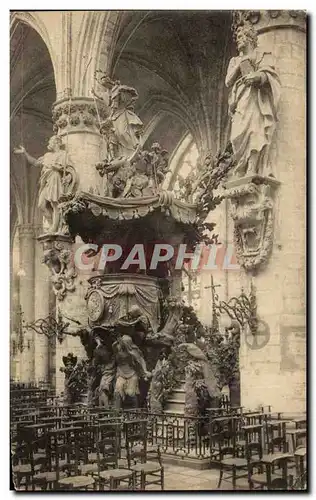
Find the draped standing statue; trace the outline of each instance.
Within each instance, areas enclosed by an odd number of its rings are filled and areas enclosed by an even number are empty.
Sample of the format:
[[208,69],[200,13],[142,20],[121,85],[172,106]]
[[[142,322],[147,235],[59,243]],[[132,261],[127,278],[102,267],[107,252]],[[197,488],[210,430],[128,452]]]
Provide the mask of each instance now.
[[23,155],[29,164],[42,169],[39,184],[39,195],[38,206],[44,214],[45,221],[48,227],[49,232],[55,232],[61,229],[61,213],[58,207],[61,198],[72,194],[77,186],[77,176],[75,170],[71,165],[68,157],[66,151],[62,149],[63,144],[61,138],[57,136],[52,136],[49,141],[47,146],[48,152],[41,157],[36,159],[29,155],[23,146],[14,149],[14,153]]
[[147,370],[146,363],[140,350],[133,342],[130,336],[124,335],[113,344],[113,349],[115,354],[116,368],[116,377],[114,393],[115,405],[119,408],[126,405],[126,398],[129,397],[131,401],[131,406],[137,407],[139,391],[139,381],[141,377],[145,380],[151,377],[151,373]]
[[260,51],[257,46],[257,35],[251,23],[247,21],[237,29],[236,39],[239,55],[230,60],[225,82],[230,92],[229,97],[229,111],[231,118],[231,141],[236,164],[235,174],[239,176],[259,174],[264,175],[269,175],[268,166],[270,147],[277,120],[277,113],[280,96],[280,80],[274,68],[271,53]]
[[201,410],[199,402],[199,397],[195,387],[197,382],[202,382],[208,395],[209,403],[207,400],[208,407],[217,407],[220,396],[220,392],[215,374],[210,362],[205,354],[196,344],[190,343],[183,343],[179,345],[179,350],[187,353],[187,363],[185,367],[185,391],[186,395],[185,406],[185,413],[188,415],[197,416]]
[[110,118],[112,122],[117,142],[117,157],[123,157],[130,158],[133,154],[139,145],[143,123],[135,113],[134,110],[134,104],[138,97],[138,93],[134,88],[118,84],[112,88],[110,105],[111,109],[111,114]]

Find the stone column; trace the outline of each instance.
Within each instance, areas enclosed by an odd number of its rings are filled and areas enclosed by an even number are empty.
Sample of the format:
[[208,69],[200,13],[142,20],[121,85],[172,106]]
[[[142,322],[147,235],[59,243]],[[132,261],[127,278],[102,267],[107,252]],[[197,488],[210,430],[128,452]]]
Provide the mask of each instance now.
[[79,177],[80,186],[80,190],[89,191],[101,188],[102,180],[95,167],[98,162],[103,159],[104,149],[104,142],[99,132],[99,124],[109,113],[107,106],[101,101],[86,97],[73,97],[70,99],[66,98],[56,102],[53,111],[54,131],[63,138],[64,143],[69,155],[69,159],[74,165]]
[[[20,255],[20,302],[23,314],[23,318],[26,323],[34,321],[34,272],[35,264],[34,260],[35,254],[35,237],[34,226],[30,224],[19,225]],[[35,373],[34,368],[34,333],[30,330],[24,330],[24,348],[20,358],[20,381],[28,383],[34,381],[34,377]]]
[[[43,252],[40,244],[36,242],[35,257],[35,319],[45,318],[50,314],[54,312],[55,304],[56,299],[52,289],[50,274],[46,265],[42,262],[43,256]],[[51,383],[50,370],[52,349],[46,336],[37,334],[35,332],[35,380],[38,384],[40,382]],[[37,229],[37,235],[42,234],[42,226]]]
[[[266,269],[258,274],[253,280],[257,293],[258,314],[268,325],[269,340],[262,348],[250,347],[242,337],[241,354],[241,405],[253,408],[261,404],[271,404],[274,411],[299,412],[305,410],[306,388],[305,354],[306,350],[305,301],[305,236],[306,226],[305,203],[306,193],[305,154],[306,146],[305,117],[306,25],[305,13],[301,11],[262,11],[252,14],[250,18],[258,32],[258,48],[272,53],[282,86],[282,92],[279,113],[279,120],[273,146],[273,171],[276,178],[280,182],[275,201],[275,218],[273,244],[273,249]],[[244,279],[249,289],[250,276],[244,272]]]
[[[99,132],[99,124],[108,114],[108,109],[105,104],[88,97],[68,97],[55,102],[53,112],[54,132],[62,137],[67,153],[67,159],[77,172],[79,184],[78,190],[103,195],[102,180],[96,169],[96,164],[104,158],[105,147],[103,139]],[[46,250],[50,248],[59,253],[62,248],[70,254],[70,261],[65,268],[68,273],[70,266],[74,273],[72,279],[72,287],[67,286],[65,293],[60,293],[56,285],[53,292],[56,298],[56,308],[61,314],[78,321],[85,327],[87,317],[85,295],[91,273],[77,268],[74,257],[76,250],[84,243],[78,241],[74,244],[71,239],[59,234],[52,235],[42,235],[39,239],[43,244]],[[58,393],[63,390],[64,376],[60,371],[63,356],[71,352],[80,358],[85,357],[85,352],[78,337],[67,336],[62,343],[57,342],[54,359],[55,369],[55,386]],[[79,326],[74,322],[70,321],[69,329],[76,331]],[[60,277],[63,282],[65,276],[62,270]],[[47,304],[43,303],[42,307],[47,309]],[[52,268],[48,275],[55,273]],[[51,291],[54,288],[50,283]]]

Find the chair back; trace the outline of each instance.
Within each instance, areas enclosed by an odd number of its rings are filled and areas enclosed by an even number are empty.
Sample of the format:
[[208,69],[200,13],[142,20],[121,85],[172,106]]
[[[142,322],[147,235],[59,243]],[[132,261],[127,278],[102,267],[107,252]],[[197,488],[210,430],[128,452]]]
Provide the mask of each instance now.
[[234,458],[236,455],[236,434],[237,428],[236,421],[237,419],[233,417],[219,417],[212,420],[210,424],[210,435],[211,455],[215,452],[219,454],[219,459],[221,460],[227,455],[232,455]]
[[269,420],[266,420],[265,425],[265,433],[268,453],[273,453],[277,451],[285,453],[288,451],[288,446],[286,434],[286,422]]
[[96,448],[97,452],[98,472],[109,469],[118,468],[118,460],[120,457],[121,429],[121,422],[109,422],[107,423],[103,423],[97,426],[93,426],[94,429],[97,429],[97,439]]
[[147,419],[141,419],[133,418],[133,419],[124,421],[123,425],[123,429],[128,467],[129,467],[139,459],[141,463],[146,463],[147,457],[147,427],[148,423]]
[[258,457],[258,461],[260,461],[263,455],[263,426],[260,424],[255,424],[253,425],[248,425],[241,427],[244,433],[245,441],[245,455],[248,463],[253,462],[254,456]]

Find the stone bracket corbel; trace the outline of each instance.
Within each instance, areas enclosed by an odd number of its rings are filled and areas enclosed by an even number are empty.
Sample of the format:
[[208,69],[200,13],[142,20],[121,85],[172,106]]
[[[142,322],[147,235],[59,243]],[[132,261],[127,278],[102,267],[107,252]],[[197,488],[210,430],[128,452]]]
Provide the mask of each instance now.
[[251,176],[247,176],[227,182],[225,187],[226,189],[225,198],[229,199],[231,203],[231,216],[234,222],[234,241],[236,254],[238,262],[247,272],[256,273],[266,265],[269,259],[273,245],[274,221],[274,206],[275,194],[280,182],[273,177],[269,177],[255,175]]
[[59,301],[63,300],[68,292],[73,292],[75,289],[75,281],[77,274],[75,267],[72,250],[73,240],[68,236],[57,233],[56,234],[42,235],[37,238],[43,245],[43,257],[42,262],[46,264],[50,270],[54,293]]

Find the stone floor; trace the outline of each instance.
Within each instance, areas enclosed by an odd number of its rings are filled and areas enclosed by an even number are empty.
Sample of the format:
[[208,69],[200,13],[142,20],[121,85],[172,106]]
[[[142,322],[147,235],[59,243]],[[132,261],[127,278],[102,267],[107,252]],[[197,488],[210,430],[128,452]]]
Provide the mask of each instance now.
[[[196,490],[200,491],[217,490],[217,486],[219,477],[219,470],[214,469],[200,470],[193,469],[186,467],[177,466],[168,464],[164,464],[165,474],[165,491],[189,491]],[[238,483],[238,489],[245,490],[249,490],[247,480],[240,480]],[[232,490],[231,483],[223,481],[219,490]],[[156,490],[161,489],[156,485],[152,485],[147,488],[151,490]]]
[[[217,487],[219,476],[219,471],[215,469],[199,470],[187,467],[182,467],[168,464],[164,464],[165,476],[165,491],[203,491],[218,490]],[[240,480],[237,485],[237,489],[242,490],[249,490],[247,480]],[[221,491],[232,490],[232,487],[231,483],[223,481],[220,489]],[[162,491],[159,485],[151,485],[146,487],[146,490]],[[25,487],[21,484],[20,491],[24,491]],[[40,487],[36,487],[34,491],[40,491]]]

